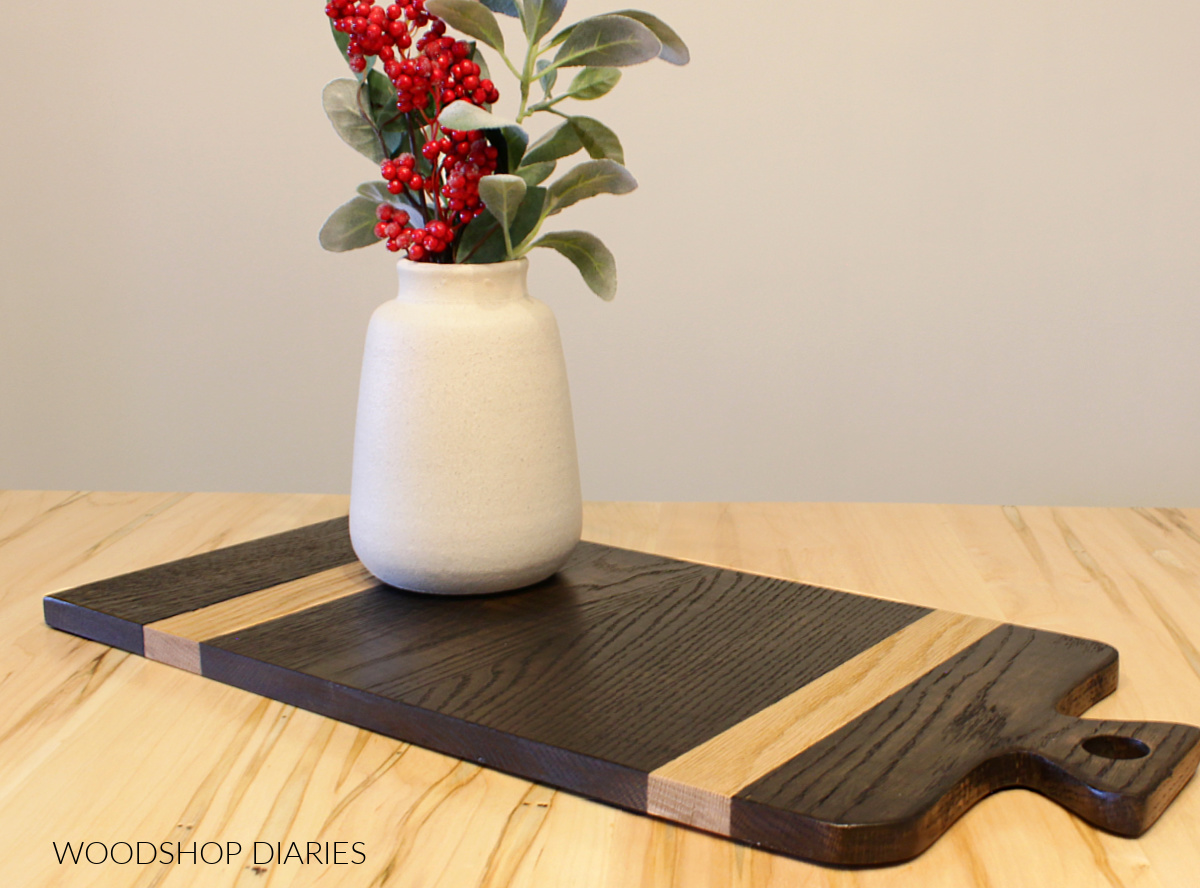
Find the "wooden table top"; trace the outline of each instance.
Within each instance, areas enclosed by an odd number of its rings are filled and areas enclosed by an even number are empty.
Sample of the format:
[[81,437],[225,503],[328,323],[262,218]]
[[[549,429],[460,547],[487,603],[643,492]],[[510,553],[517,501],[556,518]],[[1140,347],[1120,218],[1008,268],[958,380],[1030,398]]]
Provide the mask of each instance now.
[[[344,885],[500,886],[987,886],[1180,886],[1193,884],[1200,867],[1200,783],[1192,782],[1148,833],[1135,841],[1103,834],[1032,792],[1003,792],[979,803],[924,855],[898,867],[858,870],[819,867],[594,803],[358,729],[47,628],[41,619],[43,594],[346,513],[346,497],[299,495],[0,492],[0,689],[0,857],[7,885]],[[1119,648],[1122,671],[1119,690],[1087,713],[1088,717],[1200,722],[1200,510],[1035,508],[920,505],[591,503],[585,509],[585,539],[1098,639]],[[125,842],[155,863],[58,863],[67,843],[125,859]],[[207,848],[209,859],[163,864],[167,851]],[[293,842],[313,859],[278,861]],[[243,848],[230,862],[217,851],[228,842]]]

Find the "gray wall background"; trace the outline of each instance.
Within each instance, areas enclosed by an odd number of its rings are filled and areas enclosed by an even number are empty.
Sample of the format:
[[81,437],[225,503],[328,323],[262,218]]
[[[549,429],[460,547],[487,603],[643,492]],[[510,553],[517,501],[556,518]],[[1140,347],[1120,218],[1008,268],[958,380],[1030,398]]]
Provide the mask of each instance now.
[[[1163,0],[1134,3],[817,0],[807,3],[645,0],[690,42],[694,63],[683,70],[658,63],[629,70],[614,94],[584,109],[620,132],[640,191],[575,207],[563,225],[596,231],[619,257],[622,289],[612,305],[597,301],[556,253],[535,253],[531,289],[559,315],[571,377],[586,497],[645,500],[821,500],[1200,505],[1200,55],[1200,5]],[[394,267],[384,249],[326,255],[315,242],[320,223],[375,169],[338,140],[319,109],[322,84],[342,74],[319,3],[131,3],[75,5],[49,28],[15,18],[0,33],[0,89],[6,121],[0,132],[0,487],[302,491],[347,491],[359,358],[366,321],[375,305],[394,294]],[[567,19],[610,10],[612,4],[572,0]]]

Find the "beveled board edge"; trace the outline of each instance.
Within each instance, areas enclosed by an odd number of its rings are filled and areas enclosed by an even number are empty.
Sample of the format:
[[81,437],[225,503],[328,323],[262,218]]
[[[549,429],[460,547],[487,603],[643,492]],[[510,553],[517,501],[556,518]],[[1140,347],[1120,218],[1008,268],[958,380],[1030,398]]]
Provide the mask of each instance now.
[[107,645],[144,657],[143,634],[143,625],[111,616],[100,611],[66,601],[53,596],[44,596],[43,601],[44,620],[49,627]]

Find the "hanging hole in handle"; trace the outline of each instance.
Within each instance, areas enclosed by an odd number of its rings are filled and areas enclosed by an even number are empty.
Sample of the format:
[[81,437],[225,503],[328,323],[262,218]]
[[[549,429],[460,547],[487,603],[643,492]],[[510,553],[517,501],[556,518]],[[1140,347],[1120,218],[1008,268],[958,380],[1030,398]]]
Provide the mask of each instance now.
[[1112,735],[1098,735],[1084,740],[1082,744],[1084,750],[1093,755],[1110,759],[1134,759],[1144,757],[1150,753],[1150,747],[1144,742],[1135,738]]

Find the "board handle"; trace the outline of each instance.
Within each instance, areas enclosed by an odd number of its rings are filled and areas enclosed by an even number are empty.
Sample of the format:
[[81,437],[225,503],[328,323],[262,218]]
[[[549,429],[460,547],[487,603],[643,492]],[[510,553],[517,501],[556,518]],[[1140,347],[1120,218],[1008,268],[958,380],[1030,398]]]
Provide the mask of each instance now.
[[1191,778],[1200,762],[1200,727],[1161,722],[1135,722],[1073,718],[1056,713],[1045,725],[1044,733],[1030,746],[1037,751],[1020,755],[1018,784],[1043,793],[1096,826],[1121,836],[1139,836],[1147,830]]

